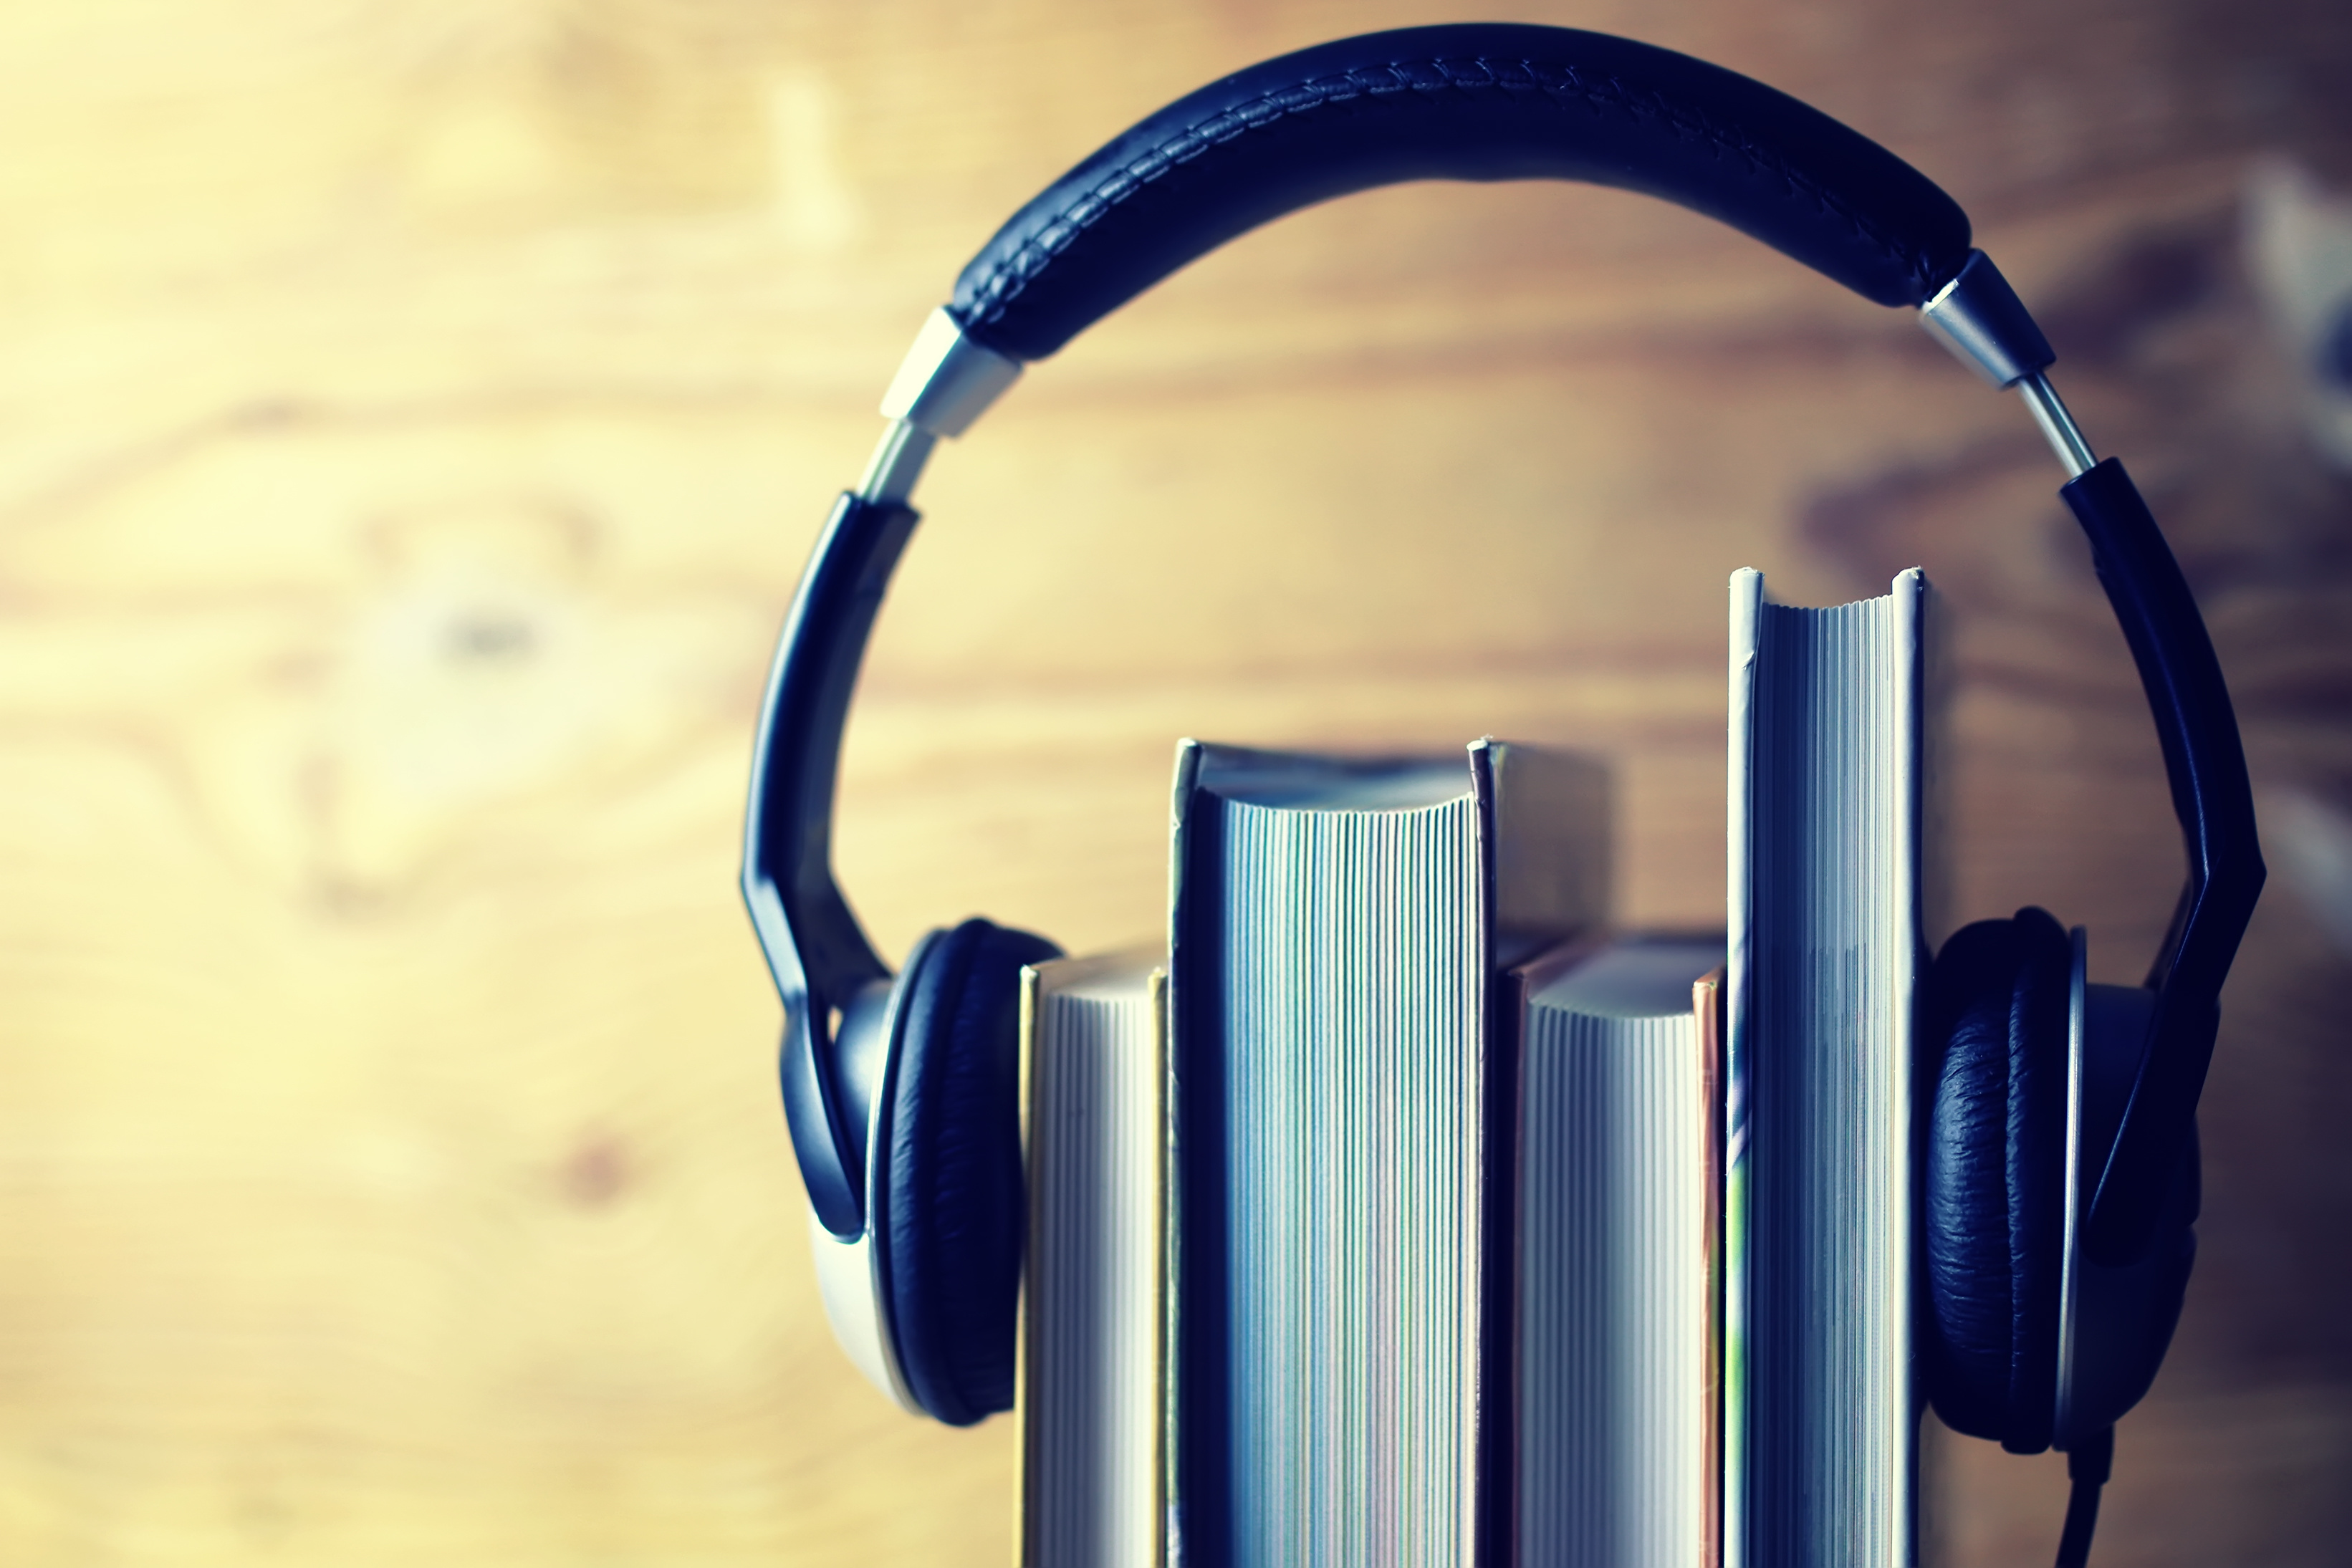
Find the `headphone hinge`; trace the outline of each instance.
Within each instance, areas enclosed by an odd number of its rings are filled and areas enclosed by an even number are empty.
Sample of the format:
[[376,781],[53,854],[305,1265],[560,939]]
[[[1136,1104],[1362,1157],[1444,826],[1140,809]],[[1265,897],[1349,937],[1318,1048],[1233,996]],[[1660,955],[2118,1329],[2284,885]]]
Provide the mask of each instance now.
[[2054,363],[2055,353],[2007,280],[1981,250],[1972,250],[1960,271],[1918,309],[1922,325],[1958,357],[1998,388],[2005,389]]
[[880,410],[886,418],[906,422],[939,437],[959,437],[1019,378],[1024,363],[971,340],[944,308],[932,310],[885,393]]

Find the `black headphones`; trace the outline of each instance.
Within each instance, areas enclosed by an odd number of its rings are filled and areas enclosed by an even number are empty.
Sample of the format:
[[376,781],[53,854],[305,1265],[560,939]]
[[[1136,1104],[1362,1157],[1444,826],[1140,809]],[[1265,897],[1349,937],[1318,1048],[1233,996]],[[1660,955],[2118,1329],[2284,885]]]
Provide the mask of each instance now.
[[1019,970],[1057,951],[1045,939],[975,920],[924,937],[895,980],[864,936],[831,873],[829,844],[840,741],[855,677],[890,573],[918,519],[908,497],[937,439],[961,434],[1021,371],[1153,283],[1230,238],[1307,204],[1411,180],[1572,179],[1642,191],[1722,220],[1886,307],[1916,307],[1929,329],[1997,386],[2018,388],[2071,476],[2060,493],[2080,523],[2147,693],[2188,852],[2189,881],[2145,988],[2086,986],[2082,938],[2037,908],[1961,929],[1927,967],[1923,990],[1920,1366],[1926,1393],[1948,1425],[2023,1453],[2066,1448],[2078,1480],[2066,1541],[2081,1560],[2116,1418],[2146,1392],[2174,1330],[2193,1255],[2199,1179],[2194,1113],[2216,1035],[2219,992],[2264,879],[2241,741],[2216,656],[2179,569],[2119,462],[2097,461],[2043,373],[2055,355],[1944,192],[1875,143],[1771,88],[1686,57],[1604,35],[1527,26],[1461,25],[1383,33],[1329,43],[1253,67],[1187,96],[1114,139],[1016,214],[978,254],[919,337],[882,404],[890,424],[860,486],[837,502],[791,607],[760,724],[746,831],[744,894],[785,1007],[781,1079],[835,1332],[869,1377],[908,1408],[959,1425],[1011,1406],[1023,1218],[1014,1035]]

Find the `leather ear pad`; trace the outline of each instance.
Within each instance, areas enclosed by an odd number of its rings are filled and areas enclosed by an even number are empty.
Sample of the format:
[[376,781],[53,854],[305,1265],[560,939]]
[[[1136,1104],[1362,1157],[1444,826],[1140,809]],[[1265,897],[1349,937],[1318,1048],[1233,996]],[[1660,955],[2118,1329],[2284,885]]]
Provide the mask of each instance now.
[[1041,937],[973,919],[926,940],[904,977],[889,1129],[886,1204],[878,1218],[892,1336],[908,1387],[927,1412],[950,1425],[970,1425],[1013,1405],[1015,1321],[1026,1211],[1019,1138],[1017,1013],[1021,968],[1060,954]]
[[1921,1349],[1928,1396],[1945,1423],[1961,1433],[1999,1440],[2013,1453],[2041,1452],[2051,1445],[2054,1420],[2063,1266],[2071,947],[2066,933],[2048,913],[2029,906],[2011,920],[1976,923],[1953,935],[1928,970],[1922,1015],[1931,1097],[1927,1125],[1922,1237],[1926,1281]]

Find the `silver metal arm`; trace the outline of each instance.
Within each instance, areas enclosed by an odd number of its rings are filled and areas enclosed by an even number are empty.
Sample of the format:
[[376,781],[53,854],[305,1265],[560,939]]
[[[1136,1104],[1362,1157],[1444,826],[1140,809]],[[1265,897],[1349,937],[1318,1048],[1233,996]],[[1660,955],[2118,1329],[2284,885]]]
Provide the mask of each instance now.
[[2049,444],[2071,478],[2081,476],[2095,466],[2097,461],[2086,439],[2045,374],[2038,371],[2021,379],[2016,385]]
[[906,505],[939,438],[933,433],[901,418],[888,426],[878,443],[856,489],[862,500],[879,505]]
[[1988,256],[1980,250],[1972,252],[1960,271],[1918,310],[1921,325],[1958,358],[1997,388],[2017,388],[2071,479],[2090,470],[2097,462],[2082,433],[2045,375],[2056,355],[2018,297]]
[[862,499],[879,504],[906,504],[938,439],[960,436],[1021,376],[1023,363],[970,340],[943,308],[930,313],[886,392],[879,412],[893,422],[875,451],[856,491]]

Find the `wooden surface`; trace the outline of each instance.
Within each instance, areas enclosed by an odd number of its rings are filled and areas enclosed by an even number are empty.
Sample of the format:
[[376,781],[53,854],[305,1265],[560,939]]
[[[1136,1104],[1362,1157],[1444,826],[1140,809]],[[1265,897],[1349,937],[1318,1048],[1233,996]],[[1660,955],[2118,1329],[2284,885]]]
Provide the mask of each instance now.
[[[804,1261],[800,1199],[770,1080],[776,1008],[732,889],[749,727],[776,623],[828,497],[858,471],[896,356],[970,251],[1031,192],[1132,117],[1247,60],[1349,30],[1489,12],[1630,32],[1760,75],[1876,135],[1948,185],[2049,325],[2077,412],[2145,480],[2207,602],[2263,786],[2352,781],[2352,492],[2298,440],[2288,365],[2263,332],[2239,263],[2237,192],[2260,152],[2352,172],[2352,26],[2336,3],[1594,5],[753,4],[751,0],[27,0],[0,12],[0,1553],[8,1564],[1003,1563],[1010,1535],[1010,1424],[949,1433],[890,1412],[832,1349]],[[1094,950],[1155,928],[1172,740],[1452,746],[1486,731],[1606,748],[1620,766],[1623,908],[1635,921],[1709,921],[1721,910],[1723,580],[1753,563],[1788,601],[1829,602],[1923,560],[1959,621],[1957,914],[1997,915],[2032,900],[2089,925],[2100,977],[2136,978],[2179,874],[2151,737],[2036,439],[1914,328],[1701,221],[1612,192],[1413,187],[1307,213],[1189,271],[1040,369],[935,470],[853,726],[840,859],[885,950],[976,909]],[[2233,984],[2207,1106],[2204,1254],[2178,1346],[2151,1401],[2123,1427],[2100,1563],[2344,1563],[2352,1535],[2352,1180],[2342,1159],[2348,962],[2275,881]],[[1943,1540],[1970,1564],[2047,1557],[2063,1464],[1938,1444]]]

